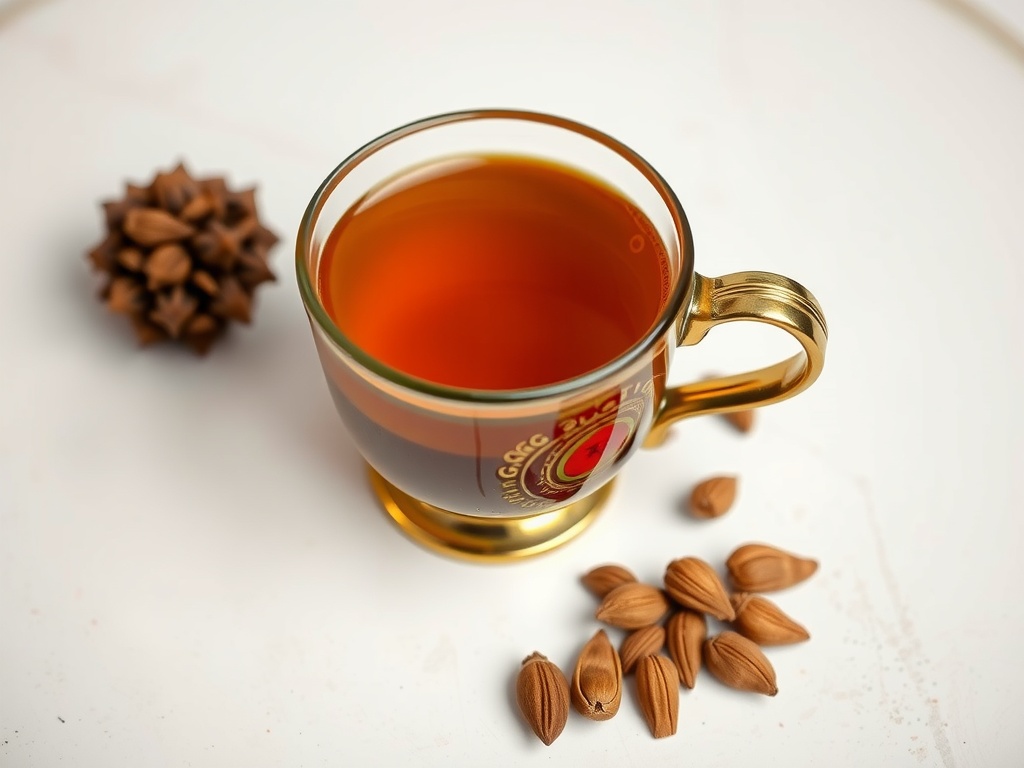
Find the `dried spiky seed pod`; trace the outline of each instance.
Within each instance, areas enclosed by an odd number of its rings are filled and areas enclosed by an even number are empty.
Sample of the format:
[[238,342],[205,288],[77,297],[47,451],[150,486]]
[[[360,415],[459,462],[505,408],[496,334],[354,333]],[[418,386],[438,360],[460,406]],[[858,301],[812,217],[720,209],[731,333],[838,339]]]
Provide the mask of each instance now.
[[278,241],[274,234],[259,223],[253,189],[231,192],[221,178],[193,179],[181,164],[170,172],[158,173],[148,186],[127,185],[125,198],[103,204],[107,236],[87,254],[94,268],[106,277],[100,295],[110,311],[126,315],[141,345],[172,339],[181,341],[203,355],[233,322],[249,323],[256,287],[275,278],[267,263],[268,250]]

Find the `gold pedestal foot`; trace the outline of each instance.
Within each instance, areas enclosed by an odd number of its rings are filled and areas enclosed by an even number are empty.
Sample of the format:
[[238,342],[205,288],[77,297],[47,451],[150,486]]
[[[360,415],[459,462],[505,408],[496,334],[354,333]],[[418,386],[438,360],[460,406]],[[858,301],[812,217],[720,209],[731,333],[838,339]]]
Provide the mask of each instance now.
[[608,483],[593,493],[560,509],[519,517],[478,517],[459,514],[433,506],[412,497],[392,485],[371,467],[369,473],[371,486],[389,515],[405,533],[420,544],[443,554],[479,562],[496,563],[522,559],[554,549],[575,537],[590,524],[610,495],[612,483]]

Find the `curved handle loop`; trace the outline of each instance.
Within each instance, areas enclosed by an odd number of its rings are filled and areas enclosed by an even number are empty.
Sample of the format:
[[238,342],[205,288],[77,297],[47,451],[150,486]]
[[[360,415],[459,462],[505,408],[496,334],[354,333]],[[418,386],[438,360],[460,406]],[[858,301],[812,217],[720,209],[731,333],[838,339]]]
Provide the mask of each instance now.
[[821,307],[811,293],[795,281],[772,273],[748,271],[712,279],[696,274],[692,300],[680,326],[677,342],[681,346],[697,344],[714,325],[732,321],[750,320],[767,323],[786,330],[801,343],[803,351],[780,363],[743,374],[713,379],[667,389],[661,407],[646,441],[648,447],[663,442],[671,423],[690,416],[742,410],[784,400],[809,387],[821,373],[827,341],[827,328]]

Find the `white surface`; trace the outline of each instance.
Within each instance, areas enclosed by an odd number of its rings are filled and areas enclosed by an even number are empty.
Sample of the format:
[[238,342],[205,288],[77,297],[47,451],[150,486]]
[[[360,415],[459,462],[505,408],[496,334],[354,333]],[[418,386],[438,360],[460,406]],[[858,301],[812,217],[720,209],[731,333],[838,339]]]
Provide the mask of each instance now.
[[[172,2],[9,2],[0,15],[0,766],[145,766],[524,765],[653,766],[875,765],[1016,766],[1024,753],[1021,636],[1024,526],[1024,329],[1021,209],[1024,198],[1024,51],[951,10],[952,2],[515,2]],[[548,110],[600,126],[644,153],[678,190],[695,231],[698,269],[707,275],[754,267],[787,273],[811,287],[824,305],[832,334],[826,374],[808,394],[763,412],[756,432],[743,440],[711,418],[682,425],[668,447],[639,455],[625,471],[610,508],[587,534],[559,552],[523,565],[486,568],[443,560],[408,543],[374,507],[353,448],[331,409],[294,282],[289,241],[310,194],[349,150],[398,123],[454,108],[492,105]],[[521,726],[509,692],[520,658],[538,648],[565,667],[597,626],[577,576],[595,563],[617,560],[656,580],[669,558],[694,553],[719,564],[736,543],[761,539],[821,558],[820,575],[777,600],[813,632],[810,644],[770,651],[782,692],[773,700],[730,692],[705,675],[682,698],[678,736],[650,739],[630,695],[616,719],[596,725],[574,715],[560,740],[546,749]],[[203,361],[171,349],[137,351],[125,322],[102,311],[82,255],[101,235],[98,201],[182,156],[197,172],[227,171],[235,185],[258,181],[265,218],[286,237],[274,256],[281,282],[261,290],[254,328],[235,332]],[[676,380],[707,369],[742,368],[768,337],[729,327],[677,356]],[[679,512],[692,482],[719,470],[742,475],[741,499],[726,519],[697,524]],[[1022,18],[1017,5],[1002,2],[1001,19]]]

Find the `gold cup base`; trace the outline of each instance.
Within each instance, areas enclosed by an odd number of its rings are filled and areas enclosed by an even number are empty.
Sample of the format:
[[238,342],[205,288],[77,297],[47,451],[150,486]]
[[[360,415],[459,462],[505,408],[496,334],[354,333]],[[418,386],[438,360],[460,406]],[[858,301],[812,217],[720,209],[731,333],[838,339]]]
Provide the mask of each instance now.
[[589,526],[610,496],[612,483],[608,483],[590,495],[557,510],[519,517],[478,517],[459,514],[417,500],[395,487],[370,466],[369,477],[372,488],[388,514],[409,537],[428,548],[446,555],[478,562],[495,563],[514,561],[552,550],[572,539]]

